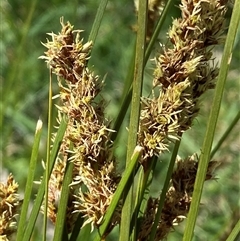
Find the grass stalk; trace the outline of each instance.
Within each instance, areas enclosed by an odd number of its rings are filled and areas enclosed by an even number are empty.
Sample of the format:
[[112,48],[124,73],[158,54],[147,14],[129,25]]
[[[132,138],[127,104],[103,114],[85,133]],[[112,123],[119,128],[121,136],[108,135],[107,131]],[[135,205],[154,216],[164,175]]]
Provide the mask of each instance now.
[[77,240],[77,239],[79,235],[80,230],[81,230],[81,234],[82,236],[84,231],[82,230],[86,230],[86,229],[89,225],[89,231],[88,236],[89,234],[91,230],[90,231],[90,226],[89,224],[83,227],[82,227],[84,220],[84,219],[81,214],[79,214],[74,226],[73,230],[69,239],[69,241],[73,241]]
[[161,217],[161,214],[166,196],[167,190],[168,192],[169,185],[174,167],[175,162],[180,144],[181,140],[180,140],[175,143],[171,158],[167,173],[164,183],[160,198],[156,215],[155,214],[154,224],[153,224],[150,236],[149,241],[154,241],[157,229],[158,224]]
[[[34,203],[33,208],[29,217],[29,219],[25,230],[24,235],[22,240],[27,241],[29,241],[31,238],[38,214],[39,214],[40,207],[42,203],[43,198],[45,191],[46,170],[45,170],[42,181],[39,187],[37,195]],[[60,124],[52,149],[50,159],[49,176],[53,167],[57,154],[61,144],[62,139],[64,135],[67,125],[67,120],[63,118]]]
[[167,13],[171,12],[171,9],[174,8],[174,4],[176,4],[176,1],[172,0],[168,0],[165,6],[157,23],[155,29],[148,45],[146,51],[144,63],[146,64],[150,56],[152,50],[156,42],[160,32],[166,19],[172,17]]
[[240,220],[238,220],[238,221],[234,227],[232,231],[226,241],[235,241],[238,234],[239,236],[240,232]]
[[[136,221],[139,215],[139,214],[144,213],[146,207],[147,201],[149,197],[149,193],[150,192],[146,191],[147,187],[151,184],[153,176],[153,172],[155,168],[157,160],[157,157],[153,157],[150,161],[150,164],[147,170],[141,169],[140,172],[138,179],[138,184],[136,196],[135,200],[135,206],[132,220],[131,225],[131,227],[134,226],[133,230],[135,229],[137,231],[133,231],[133,236],[133,240],[136,240],[139,226],[136,225]],[[134,220],[134,224],[132,224],[133,222]]]
[[50,70],[49,89],[49,96],[48,115],[48,126],[47,145],[47,150],[46,163],[45,167],[46,169],[45,182],[45,186],[44,211],[44,216],[43,233],[43,241],[46,241],[47,225],[47,218],[48,200],[48,183],[50,175],[50,163],[51,137],[52,118],[52,79],[51,70]]
[[97,36],[102,20],[108,0],[101,0],[101,1],[98,8],[96,16],[94,21],[93,26],[89,35],[89,41],[93,41],[94,44],[95,41]]
[[[138,27],[136,45],[136,51],[135,64],[133,84],[133,90],[131,110],[130,119],[128,141],[127,155],[126,164],[126,169],[127,169],[131,159],[132,154],[137,144],[137,134],[139,126],[140,106],[140,101],[142,90],[144,67],[145,44],[146,40],[146,29],[147,13],[148,1],[144,0],[139,2],[138,23]],[[119,241],[128,241],[130,237],[130,227],[131,219],[133,208],[132,197],[133,199],[133,190],[131,186],[128,193],[125,193],[126,199],[122,211],[120,229],[120,236]],[[132,177],[132,183],[134,178]]]
[[142,148],[139,146],[138,145],[135,149],[128,166],[124,172],[121,180],[118,186],[111,202],[105,215],[102,223],[100,227],[99,226],[98,234],[95,238],[94,241],[101,241],[103,236],[106,231],[109,224],[111,220],[111,218],[124,191],[125,189],[126,191],[127,184],[134,173],[138,162],[141,156],[142,152]]
[[34,178],[35,170],[36,170],[38,153],[40,141],[42,130],[42,121],[38,119],[35,135],[32,151],[29,167],[28,176],[27,180],[26,185],[23,202],[21,210],[21,214],[20,214],[18,226],[16,240],[18,241],[22,240],[23,235],[24,231],[24,227],[26,223],[26,219],[31,195]]
[[[63,183],[62,187],[60,200],[59,202],[59,206],[56,219],[54,236],[52,241],[67,240],[67,232],[63,235],[64,230],[66,230],[66,226],[65,228],[66,222],[66,213],[68,200],[69,194],[69,186],[72,180],[72,173],[74,164],[72,162],[68,162],[66,166],[66,168]],[[64,240],[63,238],[64,236]]]

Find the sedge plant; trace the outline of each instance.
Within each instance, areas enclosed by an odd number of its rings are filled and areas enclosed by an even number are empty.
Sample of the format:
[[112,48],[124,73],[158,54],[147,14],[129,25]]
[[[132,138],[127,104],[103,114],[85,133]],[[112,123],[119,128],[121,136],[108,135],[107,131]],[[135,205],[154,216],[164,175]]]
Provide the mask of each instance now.
[[[49,93],[48,135],[46,158],[43,162],[43,173],[40,180],[34,180],[34,173],[36,168],[42,125],[40,120],[37,125],[23,200],[19,197],[17,181],[11,173],[6,181],[0,184],[0,240],[34,240],[34,232],[37,225],[37,217],[44,214],[41,240],[49,240],[47,233],[50,221],[53,225],[51,240],[89,240],[154,241],[167,239],[183,221],[187,221],[180,240],[194,240],[194,229],[196,225],[204,182],[216,179],[215,169],[221,166],[221,161],[213,158],[240,118],[239,111],[213,150],[212,145],[220,108],[223,91],[228,72],[240,17],[240,0],[234,2],[229,27],[226,22],[226,14],[230,3],[226,0],[182,0],[178,7],[181,13],[179,17],[172,20],[171,25],[166,34],[166,41],[156,48],[160,31],[169,11],[176,7],[173,0],[134,1],[137,20],[132,29],[137,33],[133,51],[134,55],[130,62],[119,111],[115,121],[106,116],[108,104],[102,93],[108,76],[101,77],[95,73],[90,58],[94,58],[94,47],[106,8],[108,0],[101,0],[91,32],[87,41],[82,38],[84,23],[79,26],[74,26],[63,17],[60,19],[61,31],[48,33],[47,41],[43,43],[45,51],[40,58],[44,60],[50,70]],[[215,90],[203,145],[199,150],[200,154],[190,153],[184,157],[179,156],[182,137],[192,128],[194,121],[198,116],[204,102],[204,97],[211,88]],[[130,119],[127,127],[126,160],[120,160],[116,153],[119,144],[117,140],[120,129],[128,115],[127,108],[130,108]],[[168,166],[165,178],[155,196],[150,191],[152,185],[159,180],[154,179],[158,165],[164,163]],[[154,68],[151,75],[151,89],[147,96],[143,95],[144,73],[151,53]],[[220,66],[214,61],[214,47],[225,44]],[[28,214],[33,181],[39,184],[30,214]],[[228,234],[228,240],[234,240],[240,232],[239,220]],[[57,76],[58,93],[53,93],[52,83],[52,76]],[[57,111],[56,124],[53,128],[52,113],[54,107]],[[169,160],[160,160],[165,153],[171,153]],[[125,164],[123,172],[119,167],[120,162]],[[57,99],[57,104],[53,105],[53,100]]]

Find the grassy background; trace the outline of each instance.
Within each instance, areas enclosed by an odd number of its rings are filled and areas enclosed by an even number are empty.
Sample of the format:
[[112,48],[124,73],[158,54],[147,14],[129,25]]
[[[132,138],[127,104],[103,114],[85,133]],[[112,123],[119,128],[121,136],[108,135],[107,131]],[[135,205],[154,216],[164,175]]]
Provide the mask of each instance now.
[[[78,29],[84,29],[82,36],[87,41],[95,15],[99,1],[92,0],[84,1],[76,0],[69,2],[61,0],[39,1],[35,0],[17,1],[10,1],[2,0],[1,5],[0,53],[1,91],[1,136],[0,145],[2,166],[1,171],[1,179],[5,179],[10,171],[20,185],[20,191],[24,190],[36,122],[39,117],[43,120],[44,129],[39,159],[38,171],[36,175],[36,181],[41,175],[42,171],[41,160],[45,160],[49,72],[44,62],[38,59],[46,49],[40,43],[46,41],[46,32],[57,32],[61,29],[59,21],[60,17],[64,16],[65,21],[69,21]],[[135,36],[130,27],[135,24],[134,8],[133,1],[122,0],[109,2],[97,40],[93,50],[90,65],[94,67],[94,71],[102,77],[107,73],[104,91],[102,95],[109,103],[106,111],[109,119],[114,120],[118,110],[125,77],[131,57]],[[222,161],[216,172],[217,181],[206,182],[196,230],[196,240],[224,240],[224,233],[230,227],[233,220],[240,217],[239,186],[239,161],[240,139],[239,132],[240,128],[239,123],[215,156],[215,160]],[[240,41],[240,31],[239,31],[226,86],[216,134],[215,143],[217,142],[229,125],[239,110],[240,70]],[[184,135],[179,154],[184,157],[200,151],[206,127],[206,123],[211,106],[213,91],[209,91],[203,98],[201,111],[194,123],[193,128]],[[169,154],[164,154],[157,165],[152,191],[153,195],[157,195],[163,182],[169,158]],[[125,156],[127,133],[126,129],[127,121],[121,131],[121,136],[118,140],[117,154],[120,168]],[[146,67],[144,94],[148,94],[150,90],[152,74],[153,62],[150,61]],[[170,236],[168,240],[179,240],[184,226],[180,225]],[[171,22],[167,22],[159,38],[163,43],[166,36],[166,30]],[[216,62],[221,60],[222,46],[215,51]],[[116,240],[114,233],[109,236],[109,240]],[[170,16],[176,16],[178,12],[177,8]],[[55,84],[53,93],[57,93],[57,85]],[[37,234],[35,240],[39,240]]]

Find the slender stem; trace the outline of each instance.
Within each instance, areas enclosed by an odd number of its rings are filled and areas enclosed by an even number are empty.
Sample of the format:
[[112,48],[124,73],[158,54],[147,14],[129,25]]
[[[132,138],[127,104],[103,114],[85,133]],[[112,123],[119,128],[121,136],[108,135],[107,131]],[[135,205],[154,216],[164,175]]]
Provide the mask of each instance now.
[[[127,169],[130,162],[133,151],[137,144],[137,135],[139,126],[140,108],[140,100],[142,91],[142,87],[144,68],[145,45],[146,37],[146,28],[147,14],[148,0],[139,1],[138,24],[136,48],[135,69],[133,83],[133,92],[131,109],[129,129],[128,144],[127,154],[126,167]],[[125,202],[123,206],[121,219],[120,232],[120,241],[128,241],[130,237],[130,226],[133,207],[133,203],[132,201],[133,195],[133,191],[132,186],[126,196],[125,193],[126,198]],[[134,178],[132,176],[132,183]]]
[[[40,206],[41,206],[45,190],[45,186],[46,174],[47,176],[46,170],[45,170],[42,181],[39,187],[37,195],[30,215],[26,227],[22,240],[26,241],[30,240],[39,212]],[[60,124],[58,130],[57,134],[55,138],[51,152],[50,162],[49,175],[52,170],[57,155],[67,126],[68,121],[65,116],[62,119]]]
[[104,220],[100,227],[99,226],[98,234],[95,238],[94,241],[98,241],[102,240],[103,237],[111,220],[111,218],[116,208],[119,201],[122,196],[123,192],[126,188],[127,184],[128,183],[130,178],[133,174],[136,168],[138,162],[141,157],[142,153],[142,148],[139,146],[137,146],[134,151],[133,156],[132,154],[131,160],[121,179],[120,183],[119,183],[112,200],[105,215],[103,220]]
[[140,171],[138,182],[138,186],[137,191],[135,205],[135,211],[134,211],[137,215],[139,212],[139,208],[140,210],[141,203],[143,200],[144,194],[147,187],[149,183],[149,177],[151,173],[152,169],[153,171],[156,165],[157,157],[154,156],[150,161],[149,159],[150,164],[148,169],[147,167],[147,170],[144,170],[143,167]]
[[[82,230],[86,228],[87,226],[87,225],[83,227],[82,226],[84,221],[84,217],[83,219],[81,212],[78,216],[78,217],[74,225],[71,235],[69,239],[69,241],[74,241],[79,240],[76,238],[78,238],[80,230],[81,230],[81,235],[83,232]],[[89,232],[90,234],[90,229]]]
[[154,224],[153,224],[149,240],[152,241],[154,241],[157,230],[157,226],[158,226],[164,204],[164,203],[169,186],[169,184],[172,174],[176,158],[178,151],[180,145],[181,139],[178,141],[176,141],[173,152],[171,158],[167,173],[164,183],[164,185],[161,194],[158,206],[158,209],[154,220]]
[[236,0],[234,6],[227,36],[219,73],[217,84],[212,106],[208,122],[206,133],[203,144],[202,150],[202,154],[200,157],[199,166],[197,172],[193,195],[189,213],[184,234],[183,240],[188,241],[193,239],[193,234],[199,207],[202,192],[207,170],[208,164],[210,157],[210,153],[214,136],[217,121],[221,103],[224,87],[229,67],[231,61],[232,51],[236,34],[238,28],[240,17],[240,11],[239,13],[240,5],[240,0]]
[[113,142],[116,139],[123,121],[126,113],[128,109],[130,101],[131,101],[132,93],[132,86],[129,91],[123,100],[123,103],[121,105],[120,110],[118,114],[117,118],[114,124],[113,130],[115,130],[115,131],[111,133],[110,138]]
[[21,212],[17,231],[17,235],[16,240],[18,241],[22,240],[22,239],[24,232],[24,227],[26,224],[26,219],[31,195],[34,178],[35,170],[36,170],[38,153],[42,128],[42,121],[38,119],[35,135],[30,162],[28,174],[24,196]]
[[[132,55],[131,57],[129,66],[127,75],[125,80],[124,87],[122,94],[121,104],[123,105],[123,104],[126,100],[126,99],[128,100],[127,104],[128,103],[127,107],[123,110],[125,110],[127,109],[129,104],[131,100],[131,96],[128,98],[127,99],[128,93],[130,89],[131,91],[132,87],[132,83],[134,71],[135,64],[136,48],[136,41],[135,39],[132,51]],[[124,115],[122,119],[122,121],[125,115],[126,111],[125,111]]]
[[66,223],[66,214],[67,206],[69,195],[69,186],[72,180],[72,175],[73,165],[74,165],[72,162],[68,161],[66,166],[64,178],[62,187],[60,200],[59,202],[59,206],[56,219],[54,236],[53,239],[53,241],[65,240],[66,241],[67,237],[67,231],[65,234],[66,238],[65,236],[64,238],[63,233]]
[[93,41],[93,43],[95,42],[98,32],[99,29],[101,24],[101,21],[103,17],[103,15],[105,11],[106,6],[108,2],[108,0],[101,0],[100,5],[99,3],[99,8],[98,8],[96,16],[94,21],[93,26],[89,35],[89,41]]
[[52,117],[52,74],[50,69],[49,91],[49,104],[48,109],[49,107],[48,114],[48,130],[47,147],[47,151],[46,164],[46,168],[45,185],[45,189],[44,208],[44,216],[43,233],[43,241],[46,241],[47,225],[47,221],[48,197],[48,184],[50,173],[49,171],[50,167],[50,153],[51,139],[51,135]]
[[[140,226],[138,221],[136,226],[136,223],[137,219],[140,213],[144,213],[144,212],[146,208],[147,201],[149,197],[149,191],[146,191],[147,187],[151,184],[153,177],[153,170],[155,169],[156,163],[158,158],[155,156],[149,160],[149,165],[146,169],[144,168],[141,169],[140,172],[138,180],[138,184],[136,196],[135,200],[135,206],[131,226],[134,226],[133,231],[133,240],[137,240],[137,234]],[[135,233],[134,230],[134,229],[136,229]],[[134,221],[134,225],[132,224]]]
[[240,220],[238,220],[238,221],[234,227],[232,231],[226,241],[232,241],[236,240],[237,235],[240,233]]

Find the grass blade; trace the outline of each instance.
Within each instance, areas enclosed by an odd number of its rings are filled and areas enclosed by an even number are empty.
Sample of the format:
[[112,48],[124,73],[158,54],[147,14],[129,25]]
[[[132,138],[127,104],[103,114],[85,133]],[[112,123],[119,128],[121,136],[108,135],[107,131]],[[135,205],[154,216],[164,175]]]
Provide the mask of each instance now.
[[43,234],[43,241],[46,241],[47,225],[47,218],[48,200],[48,183],[50,175],[50,170],[49,172],[50,166],[50,158],[51,140],[51,136],[52,118],[52,80],[51,69],[50,71],[49,92],[49,96],[48,113],[48,126],[47,145],[47,149],[46,162],[46,166],[45,185],[45,195],[44,202],[45,200],[44,211],[44,215]]
[[139,221],[135,226],[136,221],[139,217],[140,214],[143,214],[146,208],[148,197],[149,199],[149,190],[145,190],[151,185],[153,177],[153,172],[155,169],[156,164],[158,159],[155,155],[150,161],[149,159],[149,164],[150,164],[146,170],[145,171],[143,167],[140,171],[140,172],[138,180],[138,184],[136,196],[135,200],[135,205],[133,215],[133,217],[131,221],[131,231],[133,228],[133,240],[137,240],[137,236],[140,225]]
[[[128,140],[128,144],[126,164],[126,169],[127,169],[131,159],[131,156],[137,144],[137,134],[139,126],[140,106],[140,101],[142,90],[144,67],[145,46],[146,38],[146,29],[147,15],[148,1],[144,0],[139,2],[138,23],[138,28],[136,46],[135,69],[134,77],[133,82],[133,90],[131,110],[130,119]],[[122,211],[120,229],[120,241],[128,241],[130,237],[130,226],[133,209],[132,197],[133,197],[132,191],[133,191],[131,186],[128,193],[125,193],[126,197],[125,203],[124,203]]]
[[235,226],[229,236],[226,241],[234,241],[237,236],[240,232],[240,220],[238,220],[237,224]]
[[[73,166],[74,166],[72,162],[67,163],[67,164],[64,178],[61,192],[61,196],[56,220],[54,236],[53,241],[57,241],[62,240],[62,232],[63,232],[65,224],[66,224],[66,213],[68,200],[69,194],[69,184],[71,183],[72,179],[72,174]],[[67,240],[67,233],[64,235],[66,236],[63,240]]]
[[[86,226],[91,226],[89,224],[85,226],[84,226],[82,230],[81,227],[82,227],[84,221],[84,217],[83,219],[82,214],[79,214],[74,226],[73,230],[71,234],[71,236],[69,240],[69,241],[73,241],[77,240],[77,239],[79,235],[80,229],[81,229],[81,234],[82,236],[83,231],[82,231],[84,229],[85,231]],[[90,232],[90,227],[89,228],[89,234]]]
[[93,43],[95,42],[98,32],[99,29],[101,24],[101,21],[103,17],[103,15],[105,11],[106,6],[108,2],[108,0],[101,0],[101,1],[98,8],[96,16],[94,21],[93,26],[90,33],[89,37],[89,41],[93,41]]
[[37,163],[38,152],[39,148],[40,140],[42,129],[42,121],[40,120],[38,120],[36,129],[34,141],[32,151],[29,168],[24,197],[18,226],[17,235],[16,240],[18,241],[22,240],[23,235],[24,231],[24,227],[26,223],[26,219],[28,210],[28,206],[29,206],[32,189],[34,178],[35,171]]
[[94,241],[101,241],[102,239],[102,237],[107,229],[110,222],[113,214],[122,195],[123,191],[125,190],[130,178],[133,174],[136,168],[136,166],[141,156],[142,152],[142,148],[139,146],[138,145],[135,149],[131,159],[128,167],[124,172],[121,180],[114,195],[112,200],[104,217],[103,222],[99,228],[98,234],[99,235],[95,237]]
[[[42,181],[39,187],[35,202],[28,221],[24,235],[22,240],[27,241],[29,241],[31,237],[36,221],[42,202],[45,191],[45,180],[46,172],[45,170]],[[51,153],[50,160],[49,175],[52,170],[57,154],[61,144],[62,139],[64,135],[67,125],[67,121],[64,117],[61,122],[54,142],[53,145]]]
[[157,229],[158,224],[161,216],[161,214],[166,196],[169,186],[169,184],[172,174],[175,162],[180,144],[181,140],[177,141],[176,141],[173,152],[171,158],[167,173],[164,183],[160,198],[156,215],[155,214],[154,224],[153,224],[150,236],[149,241],[154,241]]

